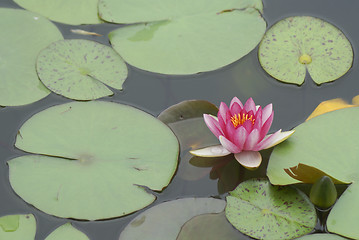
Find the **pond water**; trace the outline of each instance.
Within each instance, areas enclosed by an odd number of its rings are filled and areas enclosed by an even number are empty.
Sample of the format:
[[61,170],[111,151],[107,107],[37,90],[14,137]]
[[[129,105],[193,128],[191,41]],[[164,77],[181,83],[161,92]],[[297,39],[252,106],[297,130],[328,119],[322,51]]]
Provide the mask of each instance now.
[[[348,73],[333,83],[328,83],[318,86],[312,81],[309,75],[306,76],[305,83],[301,86],[285,84],[277,81],[269,76],[259,65],[257,54],[258,47],[241,59],[230,65],[215,71],[186,76],[170,76],[151,73],[129,66],[129,74],[122,91],[113,90],[116,95],[104,98],[103,100],[127,104],[143,110],[155,116],[168,107],[184,100],[195,99],[207,100],[217,105],[222,101],[228,103],[235,95],[243,101],[252,96],[257,104],[264,105],[273,103],[275,115],[271,130],[281,129],[288,130],[303,122],[321,101],[340,97],[350,102],[353,97],[359,94],[359,71],[357,54],[359,45],[358,16],[359,2],[355,0],[338,1],[334,0],[274,0],[263,0],[264,8],[263,16],[269,26],[286,17],[300,15],[307,15],[322,18],[342,30],[351,42],[354,50],[354,61],[353,66]],[[9,214],[24,213],[33,213],[37,220],[37,234],[36,239],[43,239],[52,231],[69,220],[48,215],[38,210],[26,203],[14,193],[9,183],[7,160],[25,154],[14,147],[15,138],[18,130],[22,124],[34,114],[52,106],[71,101],[52,93],[47,97],[35,103],[18,107],[6,107],[0,109],[0,216]],[[184,197],[207,197],[212,196],[224,199],[226,195],[219,193],[217,179],[211,179],[208,174],[198,180],[192,181],[187,181],[176,175],[168,187],[162,193],[155,193],[158,199],[151,206],[168,200],[172,200]],[[75,226],[84,232],[92,239],[116,240],[125,226],[142,211],[120,218],[94,222],[70,220]],[[68,25],[56,23],[65,39],[77,38],[94,40],[104,44],[109,45],[107,34],[118,27],[112,24],[104,24],[72,27]],[[103,37],[77,35],[69,31],[73,28],[78,28],[103,34]],[[245,178],[265,175],[265,164],[259,169],[250,173],[241,168],[241,173],[246,174]],[[0,7],[19,8],[16,4],[9,0],[0,0]]]

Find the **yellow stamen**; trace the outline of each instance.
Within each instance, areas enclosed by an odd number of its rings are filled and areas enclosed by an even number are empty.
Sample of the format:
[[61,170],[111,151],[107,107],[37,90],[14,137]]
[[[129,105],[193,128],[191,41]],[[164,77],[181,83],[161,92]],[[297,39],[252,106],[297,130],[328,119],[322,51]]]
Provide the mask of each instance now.
[[243,112],[242,116],[239,114],[235,114],[235,115],[231,117],[231,121],[235,128],[236,127],[240,125],[243,125],[245,121],[250,120],[254,126],[255,120],[253,116],[252,114],[249,118],[248,114],[244,114]]

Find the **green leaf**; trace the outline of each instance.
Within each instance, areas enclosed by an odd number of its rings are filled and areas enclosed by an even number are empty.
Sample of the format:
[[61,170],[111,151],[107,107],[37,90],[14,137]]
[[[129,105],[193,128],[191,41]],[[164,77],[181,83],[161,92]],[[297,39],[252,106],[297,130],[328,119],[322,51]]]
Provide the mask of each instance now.
[[195,216],[208,213],[218,213],[223,211],[225,206],[225,201],[212,198],[184,198],[159,204],[143,212],[135,217],[125,228],[121,233],[119,240],[141,240],[145,239],[150,240],[175,240],[181,229],[182,225]]
[[117,29],[109,34],[109,38],[114,49],[130,64],[138,68],[149,71],[166,74],[191,74],[218,69],[236,61],[247,54],[256,47],[265,32],[266,24],[261,16],[262,0],[231,0],[225,1],[189,0],[177,1],[159,0],[150,2],[146,0],[101,0],[98,5],[101,18],[107,21],[121,23],[136,23],[131,25]]
[[50,0],[52,1],[44,0],[14,0],[17,4],[26,9],[40,14],[54,21],[72,25],[87,24],[93,24],[102,23],[98,16],[98,9],[97,11],[98,0]]
[[194,217],[190,220],[184,224],[176,240],[206,239],[207,240],[244,240],[248,239],[248,238],[232,227],[228,222],[225,217],[224,212],[216,214],[205,214]]
[[337,199],[337,191],[333,182],[328,176],[324,176],[318,180],[312,187],[310,193],[310,199],[312,203],[321,208],[325,209],[330,207],[334,204]]
[[44,239],[46,240],[89,240],[89,239],[86,235],[75,228],[70,224],[72,223],[67,223],[59,227],[49,235]]
[[37,75],[35,66],[36,62],[36,58],[41,49],[45,48],[51,42],[63,39],[62,35],[55,25],[43,17],[37,14],[22,10],[18,10],[7,8],[0,8],[0,14],[1,18],[0,27],[0,31],[3,37],[0,38],[0,93],[0,106],[13,106],[29,104],[39,100],[47,96],[50,92],[39,80]]
[[357,127],[357,119],[359,119],[359,108],[347,108],[326,113],[309,120],[295,128],[296,131],[290,139],[276,147],[273,152],[270,159],[267,171],[267,175],[272,183],[282,185],[298,183],[299,181],[292,178],[283,170],[299,164],[304,164],[312,167],[318,169],[325,174],[345,183],[352,183],[336,202],[328,216],[327,225],[328,230],[343,236],[354,238],[359,238],[359,230],[356,225],[359,220],[359,187],[358,180],[359,176],[358,153],[358,146],[357,141],[359,134],[359,127]]
[[296,240],[344,240],[347,239],[340,236],[333,234],[319,233],[315,233],[317,234],[312,234],[301,237]]
[[83,40],[64,40],[55,42],[51,44],[46,48],[40,52],[37,61],[37,68],[38,76],[45,86],[56,93],[75,100],[91,100],[114,94],[106,85],[116,89],[122,89],[122,84],[125,80],[128,72],[126,65],[120,56],[109,47],[93,41]]
[[32,214],[29,214],[25,215],[9,215],[1,217],[0,218],[0,239],[9,240],[33,240],[35,239],[36,229],[36,221],[33,215]]
[[177,139],[168,127],[152,116],[129,106],[107,102],[93,101],[91,102],[73,102],[49,108],[35,115],[22,125],[16,140],[16,147],[28,152],[37,154],[26,155],[8,161],[10,182],[16,193],[26,201],[46,213],[65,218],[87,219],[91,220],[118,217],[134,212],[150,204],[155,200],[155,196],[149,193],[146,188],[156,191],[160,191],[169,184],[177,167],[178,149]]
[[261,179],[252,179],[238,185],[238,187],[227,196],[226,216],[230,223],[240,231],[248,235],[257,239],[292,239],[310,233],[314,228],[316,224],[316,211],[313,205],[305,194],[294,188],[290,187],[284,187],[272,186],[269,181]]
[[291,83],[301,85],[304,81],[307,69],[314,82],[320,84],[336,80],[346,73],[351,68],[353,60],[353,50],[349,41],[339,29],[323,20],[308,16],[296,16],[284,19],[272,26],[266,33],[260,44],[258,54],[261,65],[268,74],[282,82]]

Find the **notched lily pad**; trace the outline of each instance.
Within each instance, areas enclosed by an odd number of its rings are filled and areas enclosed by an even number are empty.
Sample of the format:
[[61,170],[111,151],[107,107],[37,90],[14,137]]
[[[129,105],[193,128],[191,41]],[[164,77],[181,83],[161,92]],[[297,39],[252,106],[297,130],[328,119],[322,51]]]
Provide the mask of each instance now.
[[223,211],[225,206],[225,201],[211,198],[184,198],[159,204],[147,210],[140,214],[129,223],[121,233],[119,240],[176,240],[177,237],[181,229],[182,225],[195,216],[208,213],[218,213]]
[[144,188],[160,191],[168,185],[176,169],[179,149],[176,137],[167,126],[152,116],[129,106],[109,102],[93,101],[91,102],[73,102],[49,108],[35,115],[21,126],[16,142],[16,147],[33,154],[22,156],[8,161],[10,182],[12,187],[19,196],[42,211],[59,217],[94,220],[118,217],[134,212],[150,204],[155,200],[155,196]]
[[183,75],[214,70],[225,66],[243,57],[256,47],[265,32],[266,24],[261,16],[262,0],[238,0],[218,1],[196,0],[195,4],[192,0],[184,0],[179,2],[163,0],[156,1],[138,0],[100,0],[99,5],[99,13],[102,19],[112,22],[121,23],[131,23],[132,25],[120,28],[110,33],[109,38],[114,49],[130,64],[143,70],[165,74],[176,74]]
[[62,240],[66,239],[68,240],[72,239],[81,240],[89,240],[89,239],[85,234],[73,227],[71,223],[67,223],[59,227],[55,230],[49,235],[44,239],[47,240]]
[[36,221],[33,215],[32,214],[28,214],[26,215],[9,215],[0,217],[0,239],[8,240],[33,240],[35,239],[36,229]]
[[315,83],[320,84],[336,80],[346,73],[351,68],[353,60],[353,50],[349,41],[339,29],[325,21],[314,17],[306,16],[290,17],[280,21],[274,25],[267,31],[260,44],[258,53],[260,62],[263,68],[268,74],[282,82],[291,83],[301,85],[304,81],[307,70]]
[[109,47],[93,41],[76,39],[74,40],[68,40],[58,41],[51,44],[46,48],[40,52],[37,61],[37,72],[40,79],[46,87],[56,93],[75,100],[91,100],[114,94],[106,85],[116,89],[122,89],[122,84],[125,80],[128,72],[126,65],[120,56]]
[[18,5],[24,8],[33,12],[36,12],[54,21],[72,25],[87,24],[95,24],[103,22],[99,19],[97,6],[98,4],[98,0],[50,0],[52,1],[44,0],[14,0]]
[[248,235],[257,239],[292,239],[310,233],[316,224],[316,211],[313,205],[305,194],[294,188],[290,187],[286,187],[272,186],[268,180],[260,179],[252,179],[238,185],[238,187],[227,196],[226,216],[230,223],[240,231]]

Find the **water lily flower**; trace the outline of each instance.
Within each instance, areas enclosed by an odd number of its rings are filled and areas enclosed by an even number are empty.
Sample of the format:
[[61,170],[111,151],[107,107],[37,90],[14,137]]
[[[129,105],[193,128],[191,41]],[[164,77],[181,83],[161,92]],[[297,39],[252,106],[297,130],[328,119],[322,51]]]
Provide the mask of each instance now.
[[262,157],[258,151],[270,148],[280,143],[290,137],[294,132],[294,130],[282,132],[281,129],[274,133],[269,135],[267,135],[273,120],[273,113],[272,104],[268,104],[263,110],[260,106],[256,106],[252,98],[249,98],[243,106],[242,102],[236,97],[234,97],[231,102],[229,108],[223,101],[220,105],[218,115],[217,117],[208,114],[204,114],[204,121],[213,134],[219,139],[221,145],[211,146],[206,148],[190,151],[194,156],[209,157],[216,157],[225,156],[233,153],[235,158],[240,164],[249,169],[256,169],[261,165]]

